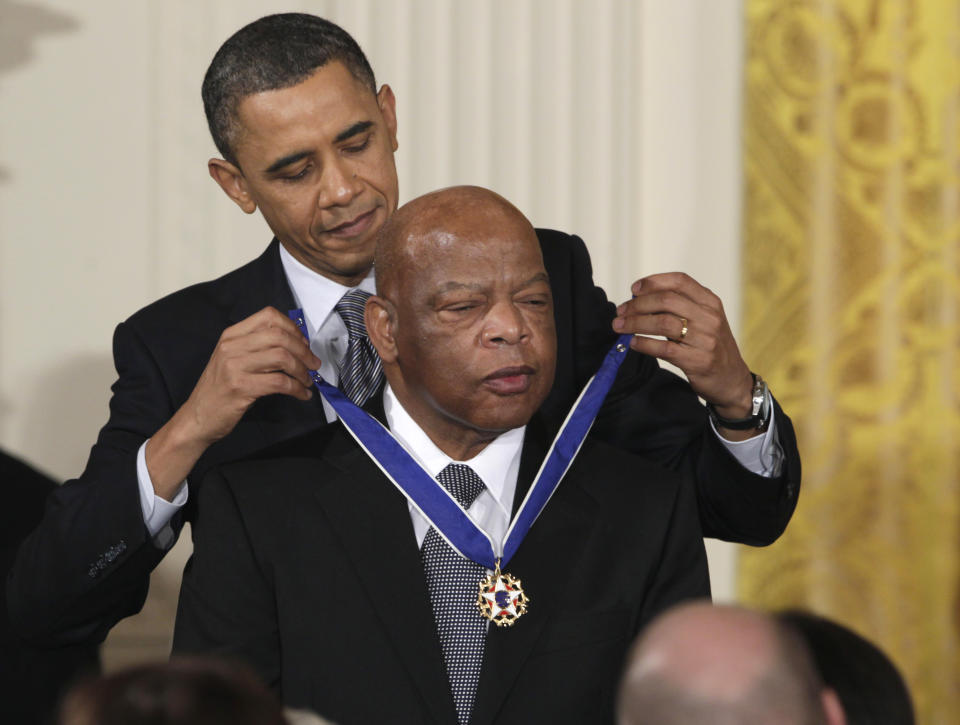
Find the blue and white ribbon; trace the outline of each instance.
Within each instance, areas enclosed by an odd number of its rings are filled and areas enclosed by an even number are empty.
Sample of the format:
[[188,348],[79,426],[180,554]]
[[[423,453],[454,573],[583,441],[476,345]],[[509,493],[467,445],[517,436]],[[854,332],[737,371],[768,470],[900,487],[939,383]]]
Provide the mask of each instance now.
[[[310,371],[316,387],[334,409],[349,432],[386,476],[459,554],[493,570],[499,558],[501,567],[505,567],[517,550],[529,530],[549,501],[582,445],[627,353],[632,335],[624,334],[619,337],[604,359],[598,371],[588,382],[565,420],[503,540],[497,543],[467,515],[447,490],[436,481],[402,446],[385,426],[349,400],[343,392],[323,380],[316,371]],[[297,308],[287,313],[306,337],[302,311]]]

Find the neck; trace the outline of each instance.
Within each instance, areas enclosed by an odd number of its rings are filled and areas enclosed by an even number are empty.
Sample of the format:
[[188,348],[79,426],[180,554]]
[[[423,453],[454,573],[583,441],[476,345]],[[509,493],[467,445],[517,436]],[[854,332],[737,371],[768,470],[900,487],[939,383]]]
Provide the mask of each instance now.
[[489,434],[486,438],[476,437],[472,440],[459,439],[455,440],[441,438],[426,428],[423,428],[426,434],[439,449],[453,460],[458,461],[468,461],[484,450],[499,434]]
[[290,257],[307,271],[330,280],[342,286],[351,288],[359,286],[368,275],[372,267],[372,263],[354,271],[345,271],[341,273],[336,272],[326,267],[294,247],[286,245],[281,240],[280,245]]
[[401,382],[391,380],[388,374],[387,379],[397,400],[409,416],[438,449],[454,461],[468,461],[480,453],[504,431],[478,430],[461,421],[445,415],[425,400],[406,389]]

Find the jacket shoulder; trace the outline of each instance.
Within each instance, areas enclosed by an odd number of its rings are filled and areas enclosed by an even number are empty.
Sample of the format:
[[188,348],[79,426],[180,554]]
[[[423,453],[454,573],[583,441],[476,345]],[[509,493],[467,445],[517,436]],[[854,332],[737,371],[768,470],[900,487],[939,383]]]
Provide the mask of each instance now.
[[636,454],[611,445],[590,435],[586,440],[574,461],[571,472],[576,472],[578,479],[590,494],[599,499],[608,499],[615,502],[622,501],[624,497],[631,500],[674,500],[680,489],[691,485],[682,474]]
[[586,251],[586,246],[583,240],[579,236],[548,228],[536,228],[535,230],[537,237],[542,249],[545,253],[550,252],[555,252],[578,253]]
[[[194,284],[171,293],[143,307],[128,318],[124,323],[139,329],[148,329],[157,325],[164,325],[175,319],[181,324],[190,324],[191,320],[216,316],[226,318],[235,307],[243,295],[262,293],[271,262],[269,257],[274,251],[274,242],[264,253],[255,259],[217,278]],[[204,315],[197,315],[197,310],[204,310]]]

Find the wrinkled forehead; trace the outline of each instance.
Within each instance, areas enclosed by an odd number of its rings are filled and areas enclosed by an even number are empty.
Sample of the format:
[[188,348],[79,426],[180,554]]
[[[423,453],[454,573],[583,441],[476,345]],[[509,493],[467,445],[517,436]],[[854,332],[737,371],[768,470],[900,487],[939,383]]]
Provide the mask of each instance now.
[[455,231],[449,228],[436,228],[410,239],[404,250],[404,262],[401,266],[404,287],[425,291],[429,288],[435,291],[439,287],[461,286],[482,289],[505,285],[509,287],[522,284],[539,274],[546,277],[540,248],[535,235],[520,227],[478,225],[471,228]]
[[471,280],[476,283],[523,274],[532,275],[543,271],[543,262],[538,240],[532,227],[524,217],[515,211],[482,207],[465,209],[447,206],[426,208],[414,216],[402,208],[381,240],[377,252],[377,281],[381,294],[389,294],[393,287],[422,291],[422,285],[440,282],[444,276],[454,275],[459,280]]

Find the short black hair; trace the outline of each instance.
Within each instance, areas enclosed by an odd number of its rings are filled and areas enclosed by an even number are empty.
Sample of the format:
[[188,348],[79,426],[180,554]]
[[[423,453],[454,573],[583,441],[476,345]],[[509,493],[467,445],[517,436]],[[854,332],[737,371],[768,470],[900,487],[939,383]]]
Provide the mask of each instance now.
[[236,164],[233,144],[238,130],[237,111],[242,98],[252,94],[291,87],[303,81],[319,68],[332,61],[340,61],[357,80],[366,85],[376,94],[376,83],[373,71],[365,55],[355,40],[339,26],[320,17],[301,13],[283,13],[263,17],[243,27],[224,42],[215,55],[204,77],[201,93],[208,125],[216,147],[226,160]]
[[125,725],[129,723],[149,723],[153,725],[287,725],[281,705],[277,699],[247,666],[241,663],[207,658],[174,658],[168,662],[142,664],[105,676],[80,682],[69,691],[62,702],[57,722],[61,725]]
[[792,628],[806,641],[825,684],[835,690],[840,700],[849,725],[915,725],[912,700],[906,683],[895,665],[879,647],[838,622],[800,610],[789,610],[776,615],[782,623]]

